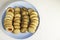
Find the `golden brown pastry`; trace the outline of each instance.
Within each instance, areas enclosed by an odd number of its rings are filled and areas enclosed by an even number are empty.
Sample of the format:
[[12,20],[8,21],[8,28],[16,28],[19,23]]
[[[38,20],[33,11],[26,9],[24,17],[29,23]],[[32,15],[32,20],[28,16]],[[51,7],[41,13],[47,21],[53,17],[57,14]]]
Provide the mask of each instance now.
[[19,18],[21,17],[20,13],[18,14],[16,14],[15,17],[16,19],[16,17]]
[[29,14],[32,14],[30,13],[35,11],[31,8],[28,9]]
[[6,15],[9,15],[13,17],[14,15],[14,13],[12,12],[6,12]]
[[4,27],[7,31],[12,32],[14,28],[13,27],[12,22],[14,15],[14,9],[10,7],[6,10],[6,15],[4,19]]
[[4,28],[9,32],[12,32],[14,30],[13,26],[8,26]]
[[14,21],[14,26],[20,26],[20,24],[15,22]]
[[33,11],[35,10],[29,9],[28,11],[29,13],[30,21],[29,25],[28,30],[30,33],[34,33],[36,31],[38,24],[39,19],[38,21],[38,16],[37,12]]
[[26,8],[22,8],[22,14],[21,12],[22,17],[21,28],[21,32],[24,33],[27,31],[27,30],[29,19],[28,13]]
[[14,29],[13,33],[17,34],[20,33],[20,25],[21,21],[19,20],[21,20],[20,9],[21,8],[17,7],[15,9],[14,18],[14,22],[13,26],[14,24]]
[[20,25],[18,25],[13,27],[16,29],[17,28],[20,28]]
[[30,33],[35,33],[36,29],[33,28],[35,27],[29,27],[28,30]]
[[13,33],[15,34],[19,34],[20,33],[20,29],[16,28],[17,29],[14,29]]
[[27,32],[27,28],[26,27],[22,27],[21,30],[22,33],[26,33]]
[[20,25],[21,21],[20,20],[16,20],[18,21],[14,20],[14,23],[19,23]]
[[29,33],[34,33],[36,31],[39,21],[37,12],[31,8],[28,9],[24,7],[23,8],[17,7],[14,8],[10,7],[6,10],[6,14],[4,20],[4,29],[5,27],[6,31],[11,32],[15,34],[19,34],[20,32],[22,33],[31,32]]
[[15,10],[15,12],[20,12],[20,8],[18,7],[16,7]]
[[10,7],[6,10],[6,12],[10,12],[14,13],[14,8]]

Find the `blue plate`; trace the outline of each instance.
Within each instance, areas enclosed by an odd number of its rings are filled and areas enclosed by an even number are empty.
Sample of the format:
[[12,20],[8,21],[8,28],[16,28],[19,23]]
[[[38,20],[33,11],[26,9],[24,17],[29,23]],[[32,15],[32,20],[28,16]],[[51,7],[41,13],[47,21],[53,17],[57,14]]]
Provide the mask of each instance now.
[[3,12],[2,19],[2,25],[5,33],[10,36],[17,39],[24,39],[29,37],[33,35],[35,33],[28,33],[30,32],[24,33],[14,34],[6,31],[4,28],[3,21],[6,14],[5,12],[8,7],[10,7],[15,8],[16,6],[22,8],[22,7],[31,8],[35,10],[36,11],[37,11],[34,6],[28,3],[29,2],[21,1],[18,1],[14,2],[8,5]]

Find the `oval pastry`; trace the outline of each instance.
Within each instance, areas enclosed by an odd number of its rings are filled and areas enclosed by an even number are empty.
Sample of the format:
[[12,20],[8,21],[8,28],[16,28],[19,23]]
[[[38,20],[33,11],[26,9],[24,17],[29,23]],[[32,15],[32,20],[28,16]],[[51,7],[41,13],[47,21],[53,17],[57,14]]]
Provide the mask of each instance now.
[[10,7],[6,10],[6,15],[4,19],[4,27],[7,31],[12,32],[14,29],[12,24],[13,20],[12,22],[14,15],[14,9]]
[[34,33],[36,31],[38,24],[39,19],[38,21],[38,16],[37,12],[33,11],[35,10],[29,9],[28,11],[29,13],[30,21],[29,25],[28,30],[30,33]]

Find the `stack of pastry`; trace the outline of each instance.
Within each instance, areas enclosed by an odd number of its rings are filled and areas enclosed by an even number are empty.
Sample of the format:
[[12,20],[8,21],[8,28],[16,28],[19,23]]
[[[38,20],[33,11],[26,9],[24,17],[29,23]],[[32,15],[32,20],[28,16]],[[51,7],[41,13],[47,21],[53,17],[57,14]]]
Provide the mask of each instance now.
[[12,32],[14,28],[13,27],[12,23],[14,15],[14,9],[10,7],[6,10],[6,15],[4,19],[4,27],[8,32]]
[[21,8],[17,7],[15,8],[14,19],[14,24],[13,22],[14,27],[14,31],[12,31],[16,34],[20,33],[20,22],[21,24],[20,19],[21,21],[20,9]]
[[27,32],[27,31],[29,20],[28,12],[26,8],[24,6],[21,10],[22,19],[21,26],[21,32],[23,33]]
[[38,21],[38,16],[37,12],[30,8],[31,9],[28,9],[30,21],[29,25],[28,30],[30,33],[34,33],[36,31],[38,24],[39,19]]

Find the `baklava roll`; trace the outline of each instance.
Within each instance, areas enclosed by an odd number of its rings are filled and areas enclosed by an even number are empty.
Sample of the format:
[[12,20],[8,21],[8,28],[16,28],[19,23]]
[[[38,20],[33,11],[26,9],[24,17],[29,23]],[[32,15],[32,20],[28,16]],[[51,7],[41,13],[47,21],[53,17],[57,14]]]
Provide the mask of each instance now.
[[20,8],[18,7],[15,8],[14,20],[14,29],[13,33],[17,34],[20,33],[20,26],[21,20],[20,22],[21,19]]
[[38,17],[38,16],[37,12],[33,11],[29,11],[28,9],[30,20],[30,21],[29,25],[28,30],[30,33],[34,33],[36,31],[38,24],[38,20],[39,22]]
[[28,25],[29,21],[29,17],[28,14],[27,9],[23,7],[22,10],[22,14],[21,12],[22,17],[21,28],[21,32],[23,33],[27,32]]
[[7,31],[12,32],[14,28],[13,27],[12,23],[14,16],[14,9],[10,7],[6,10],[6,14],[4,20],[4,27]]

